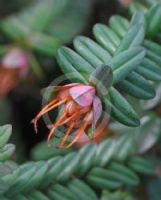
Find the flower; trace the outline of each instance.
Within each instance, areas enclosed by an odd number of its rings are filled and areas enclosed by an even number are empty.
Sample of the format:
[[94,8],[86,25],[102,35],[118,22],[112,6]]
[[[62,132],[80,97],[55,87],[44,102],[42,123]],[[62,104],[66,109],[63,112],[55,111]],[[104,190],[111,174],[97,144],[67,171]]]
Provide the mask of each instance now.
[[[60,116],[56,123],[52,125],[52,127],[48,136],[48,141],[49,143],[52,136],[53,136],[56,129],[56,128],[64,125],[68,128],[67,129],[66,133],[61,142],[59,146],[59,148],[68,148],[78,141],[78,140],[90,126],[94,131],[96,126],[96,125],[102,113],[102,105],[101,101],[97,95],[96,97],[96,90],[93,86],[76,83],[75,84],[71,84],[63,86],[57,87],[55,89],[56,94],[54,99],[51,100],[37,115],[32,121],[34,125],[36,131],[37,133],[37,122],[42,116],[55,108],[59,106],[64,105],[64,109],[62,114]],[[74,138],[68,145],[64,145],[66,141],[69,136],[74,130]]]
[[16,48],[12,48],[9,52],[7,52],[5,56],[2,59],[0,63],[0,78],[1,82],[0,89],[0,97],[5,95],[13,89],[16,85],[19,80],[26,75],[28,68],[28,58],[27,54],[20,49]]

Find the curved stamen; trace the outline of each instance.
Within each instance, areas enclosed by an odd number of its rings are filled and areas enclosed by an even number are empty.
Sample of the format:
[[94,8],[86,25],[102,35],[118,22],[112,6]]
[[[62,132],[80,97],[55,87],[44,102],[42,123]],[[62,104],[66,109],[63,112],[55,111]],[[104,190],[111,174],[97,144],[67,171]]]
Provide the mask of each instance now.
[[48,103],[37,115],[38,118],[40,115],[40,118],[43,114],[43,112],[47,111],[45,110],[52,106],[54,105],[52,104],[54,104],[58,101],[60,100],[57,98],[53,100]]
[[[54,133],[56,128],[58,128],[56,127],[60,125],[59,124],[63,119],[66,115],[68,113],[64,112],[59,118],[57,122],[53,125],[53,127],[49,133],[47,141],[50,142],[50,140]],[[50,146],[49,144],[48,146]]]
[[65,147],[63,148],[68,148],[72,146],[76,141],[77,143],[77,141],[87,127],[88,126],[88,122],[85,122],[83,126],[78,132],[78,133],[71,143],[69,144]]
[[[38,130],[37,129],[37,122],[41,116],[42,116],[49,111],[55,108],[64,103],[65,103],[66,99],[63,100],[58,102],[59,103],[55,103],[60,99],[57,100],[56,98],[55,100],[52,101],[54,102],[51,102],[40,111],[37,115],[37,116],[30,122],[34,124],[34,128],[37,134]],[[51,105],[50,107],[46,107],[49,106],[50,103]]]
[[63,121],[64,122],[59,123],[59,126],[61,126],[65,124],[74,118],[81,113],[79,111],[81,110],[79,110],[74,113],[69,117]]
[[72,123],[69,127],[66,133],[59,146],[57,147],[59,148],[63,148],[64,144],[71,132],[74,126],[74,123]]
[[[42,111],[47,109],[50,105],[51,106],[59,100],[59,98],[56,98],[52,100],[44,107],[43,107]],[[41,111],[40,110],[40,112],[41,112]]]
[[62,100],[55,104],[46,109],[42,114],[43,115],[53,109],[66,102],[67,99],[63,99],[65,100]]

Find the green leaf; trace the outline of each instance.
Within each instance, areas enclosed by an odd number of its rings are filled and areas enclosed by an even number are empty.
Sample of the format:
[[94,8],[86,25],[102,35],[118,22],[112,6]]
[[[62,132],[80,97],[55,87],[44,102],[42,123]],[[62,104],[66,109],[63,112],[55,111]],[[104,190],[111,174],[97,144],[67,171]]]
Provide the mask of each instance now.
[[137,156],[135,156],[128,160],[128,166],[134,170],[135,171],[142,174],[149,175],[154,173],[155,169],[155,167],[151,162],[144,158]]
[[108,65],[110,60],[111,60],[111,55],[103,48],[95,42],[89,38],[83,36],[79,36],[75,38],[74,42],[74,46],[77,52],[93,66],[96,68],[102,64],[104,64]]
[[111,17],[109,21],[109,24],[112,29],[115,33],[117,33],[118,36],[122,39],[126,33],[126,31],[129,27],[129,23],[128,20],[120,16],[116,15],[115,15]]
[[151,40],[145,39],[144,42],[144,46],[150,51],[156,54],[156,55],[161,57],[160,53],[161,51],[161,45]]
[[112,88],[109,91],[108,96],[107,98],[103,98],[105,105],[110,105],[111,109],[111,114],[112,118],[113,118],[124,124],[128,126],[133,126],[131,127],[139,126],[140,123],[137,115],[130,105],[126,100],[116,89]]
[[155,91],[151,83],[147,81],[144,77],[140,75],[135,72],[132,72],[127,78],[119,83],[119,88],[126,92],[127,93],[137,98],[142,99],[149,99],[154,97],[155,95]]
[[129,186],[135,186],[139,184],[139,179],[137,175],[130,169],[119,163],[115,162],[111,163],[109,166],[109,170],[110,170],[115,173],[113,173],[113,178],[123,183],[128,185]]
[[[120,183],[120,185],[124,184],[130,186],[135,186],[139,183],[139,179],[138,178],[134,172],[123,165],[115,162],[114,164],[114,162],[109,165],[108,170],[97,168],[92,169],[88,176],[87,177],[87,181],[91,183],[90,184],[94,185],[95,180],[97,180],[99,181],[97,187],[102,187],[108,189],[114,189],[115,187],[118,188]],[[94,182],[92,183],[91,181],[93,180]],[[110,186],[107,185],[110,184]]]
[[30,34],[30,29],[22,23],[17,19],[14,17],[12,18],[10,18],[5,21],[2,22],[1,26],[3,31],[12,39],[16,41],[20,41],[21,43],[21,40],[24,40],[26,36]]
[[97,157],[95,161],[96,166],[98,166],[103,167],[107,165],[113,155],[115,151],[116,143],[114,140],[111,139],[107,139],[109,140],[102,141],[100,146],[98,146],[97,153]]
[[115,149],[114,158],[119,161],[124,161],[130,156],[128,155],[133,155],[133,154],[136,150],[134,144],[134,135],[130,134],[125,134],[124,132],[124,136],[123,134],[116,142],[116,146]]
[[94,187],[102,189],[102,188],[107,189],[113,189],[111,190],[119,188],[122,185],[119,181],[111,179],[111,171],[99,168],[94,168],[94,170],[93,168],[87,176],[86,179],[88,183]]
[[58,157],[53,157],[52,159],[48,160],[48,169],[47,173],[45,177],[45,182],[43,181],[42,180],[41,184],[43,188],[49,186],[51,182],[52,182],[55,177],[55,180],[63,169],[63,161],[60,156],[56,156]]
[[60,0],[62,1],[56,0],[48,0],[48,2],[47,3],[42,0],[36,0],[36,2],[32,3],[26,10],[21,12],[18,16],[18,19],[32,30],[37,31],[43,31],[51,21],[52,20],[53,20],[62,13],[65,8],[66,4],[67,4],[67,0]]
[[147,28],[146,33],[147,37],[152,38],[157,34],[160,27],[161,19],[161,4],[159,3],[157,4],[150,8],[151,9],[147,12],[146,17],[146,24]]
[[0,148],[3,148],[8,141],[11,135],[12,130],[12,126],[10,125],[3,125],[5,126],[0,126]]
[[97,42],[108,51],[111,55],[114,54],[115,51],[117,47],[120,43],[120,39],[119,38],[114,31],[113,31],[108,27],[102,24],[96,24],[93,28],[93,33],[95,37]]
[[139,25],[132,26],[128,31],[121,42],[119,46],[115,52],[115,55],[119,54],[119,53],[131,48],[134,47],[138,46],[142,44],[144,39],[144,24],[137,24]]
[[56,138],[54,138],[54,140],[53,138],[51,142],[52,144],[52,148],[50,149],[48,148],[47,143],[48,142],[44,141],[40,143],[39,143],[32,149],[31,154],[32,158],[37,161],[38,160],[46,160],[50,158],[55,157],[59,155],[63,155],[61,156],[68,154],[72,150],[71,148],[67,149],[63,149],[61,150],[56,148],[57,145],[60,144],[60,139]]
[[[82,200],[83,199],[93,200],[97,200],[97,197],[93,190],[85,183],[82,181],[78,179],[75,179],[73,180],[68,183],[68,187],[74,192],[78,191],[78,190],[82,193],[81,195],[80,197],[82,196]],[[85,196],[82,195],[83,193]]]
[[88,144],[90,145],[86,146],[80,150],[80,154],[81,158],[80,162],[82,163],[83,168],[80,166],[78,166],[78,176],[82,176],[83,175],[89,170],[90,170],[92,163],[96,162],[95,161],[93,158],[96,152],[96,145],[92,144]]
[[153,61],[149,60],[151,59],[145,58],[141,64],[136,70],[136,72],[142,75],[145,79],[153,81],[160,81],[161,79],[161,67]]
[[[135,72],[137,73],[131,72],[134,74],[128,76],[128,80],[123,81],[123,84],[122,82],[119,84],[123,90],[129,94],[138,98],[144,98],[142,99],[152,98],[154,94],[154,91],[149,82],[144,79],[155,80],[159,80],[161,76],[160,75],[160,69],[159,64],[157,67],[155,62],[149,59],[145,62],[141,63],[141,66],[137,67],[136,71]],[[133,17],[131,21],[130,27],[132,27],[128,30],[130,30],[134,29],[135,26],[143,26],[144,22],[144,17],[142,12],[137,12]],[[123,19],[119,17],[115,16],[114,16],[112,22],[113,20],[116,24],[121,22],[118,21],[123,21]],[[130,38],[128,34],[125,34],[127,29],[124,25],[124,38]],[[136,33],[136,40],[134,40],[135,41],[139,41],[137,35]],[[133,42],[133,41],[134,34],[131,38],[131,42]],[[144,91],[145,87],[146,89],[146,94]],[[133,81],[136,79],[138,81]],[[134,43],[135,46],[135,42]],[[142,86],[143,84],[143,88]]]
[[76,152],[72,152],[66,156],[63,161],[63,166],[67,166],[64,168],[62,168],[61,173],[58,175],[57,180],[58,180],[63,183],[67,182],[71,176],[76,170],[78,168],[78,164],[80,160],[80,156],[79,158],[76,154]]
[[[46,3],[45,1],[41,0],[36,0],[29,6],[25,10],[21,11],[17,14],[11,16],[2,21],[1,26],[3,32],[17,44],[15,45],[19,45],[23,48],[27,48],[29,50],[35,49],[38,52],[51,56],[55,55],[56,50],[62,43],[67,42],[73,38],[73,36],[80,32],[83,28],[90,13],[92,2],[91,0],[85,0],[84,4],[79,0],[50,0]],[[79,20],[79,24],[78,22],[74,20]],[[73,25],[75,27],[73,30]]]
[[145,55],[145,52],[144,48],[140,47],[136,47],[129,50],[124,51],[115,56],[114,57],[111,62],[111,66],[114,72],[114,84],[115,84],[124,79],[131,72],[138,67],[138,65],[142,62]]
[[41,162],[37,162],[35,165],[35,166],[37,169],[33,176],[31,177],[29,182],[25,186],[23,189],[24,190],[28,190],[33,187],[39,186],[42,181],[44,180],[45,176],[46,172],[47,174],[48,167],[47,163],[44,161],[39,161]]
[[42,192],[34,190],[35,191],[31,191],[33,192],[27,194],[27,198],[19,196],[21,197],[18,197],[20,198],[16,197],[16,200],[21,200],[34,199],[49,200],[50,200],[47,196],[42,193]]
[[156,63],[160,66],[161,62],[161,57],[154,52],[150,50],[145,51],[147,52],[147,57],[150,59],[152,59],[150,60]]
[[[67,187],[67,186],[64,187],[63,185],[57,184],[53,186],[49,189],[48,193],[51,198],[58,199],[66,199],[77,200],[77,196],[76,195],[73,191],[71,192]],[[63,194],[62,192],[63,190]]]
[[3,162],[9,159],[12,154],[14,153],[15,149],[15,145],[10,144],[6,144],[9,139],[11,135],[12,129],[11,125],[3,125],[5,126],[1,126],[0,129],[0,162]]
[[106,95],[109,89],[112,85],[113,81],[113,75],[112,71],[110,67],[106,65],[102,65],[102,66],[96,68],[94,72],[91,75],[89,79],[89,82],[97,88],[98,94],[103,95],[103,96]]
[[[49,28],[47,31],[49,34],[58,39],[64,43],[65,42],[71,41],[75,35],[78,35],[85,27],[90,16],[92,9],[91,9],[94,2],[90,0],[67,0],[67,4],[63,12],[51,23],[50,24]],[[62,2],[60,1],[58,0],[58,2]],[[79,24],[78,22],[79,20]]]
[[40,33],[34,33],[30,36],[29,40],[30,38],[30,46],[34,49],[38,51],[43,54],[49,55],[50,56],[54,56],[56,54],[56,50],[61,44],[61,42],[55,38],[52,37],[46,34]]
[[11,157],[15,150],[15,145],[9,144],[6,145],[2,148],[0,150],[0,162],[3,162],[7,160]]
[[137,25],[140,25],[138,24],[143,25],[145,26],[145,16],[143,12],[141,11],[136,12],[134,15],[133,15],[130,23],[130,27]]
[[147,11],[147,7],[146,7],[142,4],[139,2],[132,2],[129,6],[129,13],[132,15],[136,14],[139,10],[140,11],[146,12]]
[[[13,197],[11,196],[19,194],[22,190],[24,190],[36,172],[36,166],[33,166],[32,163],[26,163],[28,164],[21,165],[21,167],[13,172],[15,173],[10,176],[14,178],[13,180],[12,178],[13,183],[11,184],[10,182],[10,187],[7,192],[7,197]],[[26,182],[23,181],[26,180],[26,177],[28,181]],[[22,182],[24,183],[26,184],[22,184]]]
[[107,191],[103,191],[102,195],[100,200],[137,200],[131,196],[128,192],[123,192],[119,190],[120,191],[113,191],[111,192]]
[[89,75],[93,72],[94,68],[85,60],[80,56],[72,50],[68,48],[64,47],[61,47],[57,52],[57,60],[62,70],[68,78],[70,80],[74,82],[78,82],[85,83],[87,84],[89,79]]

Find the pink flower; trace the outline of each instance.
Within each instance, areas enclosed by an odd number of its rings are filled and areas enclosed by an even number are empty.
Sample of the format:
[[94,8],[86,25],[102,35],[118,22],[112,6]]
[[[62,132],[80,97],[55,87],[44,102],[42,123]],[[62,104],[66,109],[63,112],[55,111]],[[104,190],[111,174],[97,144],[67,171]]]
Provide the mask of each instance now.
[[28,63],[28,57],[27,53],[18,48],[14,48],[12,49],[3,57],[2,62],[1,62],[4,67],[10,69],[18,69],[21,76],[23,76],[27,73],[29,64]]
[[[62,114],[57,121],[52,127],[50,132],[48,136],[48,142],[49,142],[55,131],[57,127],[63,126],[63,125],[67,127],[67,129],[66,133],[59,146],[61,148],[66,148],[70,147],[79,140],[80,137],[82,137],[86,129],[88,129],[90,126],[95,130],[96,125],[102,113],[102,104],[100,100],[96,95],[96,91],[95,87],[88,85],[79,84],[75,83],[77,84],[71,84],[64,86],[55,88],[56,95],[54,99],[47,104],[37,115],[32,121],[34,125],[36,131],[37,133],[37,123],[38,119],[46,113],[61,105],[64,105],[64,110]],[[67,145],[65,147],[64,145],[67,139],[74,129],[75,134],[76,133],[73,140]]]
[[0,89],[0,96],[4,96],[5,95],[9,92],[15,87],[17,83],[22,77],[26,75],[28,68],[28,58],[27,54],[20,49],[16,48],[13,48],[5,55],[1,61],[0,66],[0,78],[1,82]]

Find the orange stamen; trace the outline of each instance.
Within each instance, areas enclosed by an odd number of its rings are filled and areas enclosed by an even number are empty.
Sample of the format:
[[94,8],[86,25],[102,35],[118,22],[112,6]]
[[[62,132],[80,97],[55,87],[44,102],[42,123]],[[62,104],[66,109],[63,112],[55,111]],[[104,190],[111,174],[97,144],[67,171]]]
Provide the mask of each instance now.
[[74,126],[74,123],[72,123],[68,129],[63,139],[62,140],[62,141],[58,147],[59,148],[63,148],[64,144],[71,132]]
[[62,104],[66,102],[67,99],[63,99],[65,100],[62,100],[55,104],[51,106],[44,111],[43,111],[41,115],[42,115],[57,107]]
[[41,110],[43,110],[47,109],[47,108],[55,103],[60,99],[58,98],[56,98],[52,100]]
[[63,122],[59,123],[59,127],[60,126],[65,124],[74,118],[81,113],[79,111],[81,110],[79,110],[74,113],[72,114],[74,115],[72,115],[65,120]]
[[[66,112],[64,112],[59,118],[57,122],[53,125],[53,127],[50,132],[48,136],[48,137],[47,141],[50,142],[50,140],[54,133],[56,128],[58,128],[56,127],[60,125],[59,124],[63,119],[66,115]],[[50,146],[50,145],[49,144],[49,146]]]
[[41,116],[44,111],[47,111],[45,110],[49,108],[50,107],[54,105],[52,104],[54,104],[60,99],[57,98],[53,100],[48,103],[37,115],[37,116]]
[[77,141],[87,127],[88,126],[88,122],[85,122],[83,126],[78,132],[77,136],[74,138],[72,142],[65,147],[63,148],[68,148],[72,146],[76,141],[77,143]]
[[[56,99],[52,101],[48,104],[48,105],[43,108],[32,121],[33,125],[34,123],[34,128],[37,134],[38,130],[37,129],[37,122],[41,116],[48,112],[49,111],[55,108],[64,103],[65,103],[66,99],[63,100],[58,102],[59,103],[55,103],[60,99]],[[52,105],[49,107],[47,106]]]

